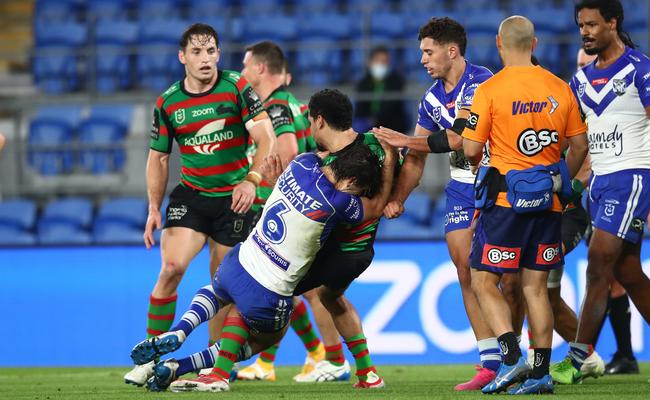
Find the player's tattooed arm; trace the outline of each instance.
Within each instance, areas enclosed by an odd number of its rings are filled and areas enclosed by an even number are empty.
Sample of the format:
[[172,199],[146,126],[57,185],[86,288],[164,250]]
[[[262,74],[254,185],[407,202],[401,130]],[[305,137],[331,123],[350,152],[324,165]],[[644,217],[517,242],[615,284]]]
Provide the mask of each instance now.
[[476,174],[479,165],[483,155],[483,150],[485,143],[478,142],[470,139],[465,138],[463,142],[463,149],[465,157],[469,162],[472,173]]

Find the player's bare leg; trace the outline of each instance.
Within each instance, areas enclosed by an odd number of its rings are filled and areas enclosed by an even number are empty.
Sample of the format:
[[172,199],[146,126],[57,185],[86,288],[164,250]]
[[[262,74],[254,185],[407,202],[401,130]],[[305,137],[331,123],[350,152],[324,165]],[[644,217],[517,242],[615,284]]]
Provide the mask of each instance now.
[[572,341],[576,336],[578,319],[575,313],[566,303],[561,297],[561,289],[559,288],[549,288],[548,293],[549,299],[553,313],[554,319],[554,328],[563,339],[568,342]]
[[643,271],[640,259],[641,242],[634,244],[628,242],[624,242],[621,256],[614,269],[614,277],[625,289],[638,310],[645,320],[650,324],[650,280]]
[[[149,308],[149,315],[147,325],[147,334],[148,338],[167,332],[173,323],[176,307],[176,290],[190,262],[201,250],[206,240],[206,235],[188,228],[180,227],[171,227],[163,230],[161,240],[161,253],[162,263],[158,279],[152,291]],[[136,366],[124,376],[125,382],[142,386],[153,373],[154,361],[142,365]]]
[[460,229],[451,231],[446,234],[447,247],[452,261],[456,267],[459,282],[461,289],[464,306],[478,345],[482,363],[476,367],[477,374],[469,381],[456,385],[455,390],[479,390],[485,385],[494,379],[496,371],[500,364],[500,356],[498,350],[498,345],[495,336],[483,317],[476,296],[471,287],[471,275],[469,263],[469,258],[473,233],[472,229]]
[[513,328],[518,337],[522,334],[521,333],[525,316],[525,304],[523,294],[520,274],[516,274],[502,274],[499,286],[504,297],[510,308]]
[[344,339],[349,350],[355,357],[355,361],[357,369],[356,374],[359,380],[354,386],[356,388],[380,388],[385,386],[383,379],[379,377],[370,357],[367,347],[366,339],[363,330],[361,320],[357,311],[344,295],[346,288],[338,290],[333,290],[324,285],[316,289],[319,297],[323,305],[328,311],[337,330]]

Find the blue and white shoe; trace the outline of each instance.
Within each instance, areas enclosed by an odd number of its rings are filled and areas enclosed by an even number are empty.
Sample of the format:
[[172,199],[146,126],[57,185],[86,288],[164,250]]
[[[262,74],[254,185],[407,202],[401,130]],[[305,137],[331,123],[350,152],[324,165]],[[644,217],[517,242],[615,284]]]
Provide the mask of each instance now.
[[553,378],[548,374],[539,379],[530,378],[510,389],[506,392],[510,395],[537,394],[549,394],[554,392]]
[[158,392],[165,391],[173,381],[177,379],[176,372],[180,366],[174,358],[162,361],[161,361],[156,364],[153,370],[154,374],[147,382],[147,390],[154,392]]
[[486,394],[498,393],[507,389],[507,387],[524,379],[531,371],[530,367],[527,362],[525,357],[521,356],[518,360],[516,364],[509,366],[504,363],[502,363],[497,372],[495,379],[484,387],[483,386],[482,392]]
[[186,338],[185,333],[179,330],[180,331],[169,332],[147,339],[137,344],[131,351],[131,357],[135,364],[141,365],[150,362],[160,356],[178,350]]

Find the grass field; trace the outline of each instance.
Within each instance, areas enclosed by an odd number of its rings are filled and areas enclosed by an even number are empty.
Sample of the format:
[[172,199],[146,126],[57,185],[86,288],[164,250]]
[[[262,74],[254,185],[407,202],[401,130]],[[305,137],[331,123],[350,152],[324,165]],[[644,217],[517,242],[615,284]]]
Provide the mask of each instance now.
[[[384,390],[362,391],[353,389],[350,383],[298,384],[292,382],[291,376],[299,371],[297,367],[283,367],[278,370],[278,380],[274,382],[238,382],[232,385],[231,393],[149,393],[145,389],[124,385],[122,377],[128,368],[24,368],[0,369],[0,399],[52,400],[57,399],[152,399],[173,398],[212,399],[220,397],[231,399],[322,399],[329,398],[338,400],[357,399],[430,399],[485,398],[481,393],[455,393],[452,387],[459,381],[472,375],[472,367],[468,365],[437,365],[433,366],[382,366],[380,372],[388,384]],[[620,376],[610,376],[585,381],[582,385],[568,386],[556,386],[556,395],[566,399],[650,399],[650,363],[643,363],[640,375]]]

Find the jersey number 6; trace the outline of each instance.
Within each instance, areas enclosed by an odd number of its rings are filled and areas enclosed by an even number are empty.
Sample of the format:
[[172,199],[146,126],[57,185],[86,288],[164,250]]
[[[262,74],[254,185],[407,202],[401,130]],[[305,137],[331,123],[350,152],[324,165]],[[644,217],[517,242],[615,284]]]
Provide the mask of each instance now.
[[272,243],[276,244],[280,243],[285,239],[286,233],[286,225],[282,215],[289,211],[289,207],[281,200],[278,200],[266,209],[266,214],[264,218],[262,230],[265,237]]

